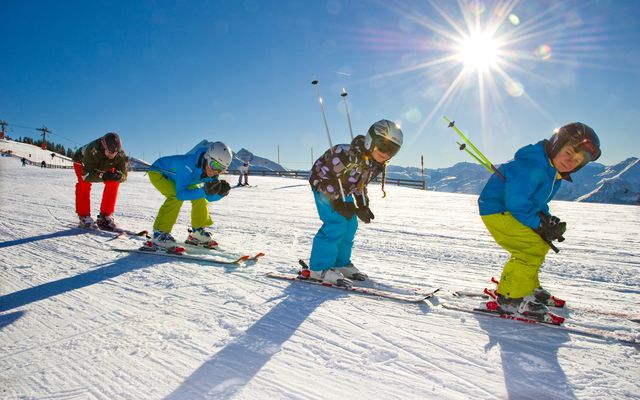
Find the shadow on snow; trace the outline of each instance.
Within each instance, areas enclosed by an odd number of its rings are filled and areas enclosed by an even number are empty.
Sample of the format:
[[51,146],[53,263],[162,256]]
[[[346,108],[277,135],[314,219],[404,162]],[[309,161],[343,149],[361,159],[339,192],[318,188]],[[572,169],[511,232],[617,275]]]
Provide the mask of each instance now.
[[496,345],[500,346],[501,362],[508,399],[577,399],[558,360],[558,351],[562,344],[569,341],[569,334],[565,332],[552,330],[544,327],[512,321],[504,321],[489,317],[477,316],[481,328],[485,330],[489,338],[489,342],[485,346],[485,352],[489,351]]
[[[212,358],[202,365],[190,376],[172,393],[165,399],[170,400],[202,398],[231,398],[239,391],[281,350],[284,343],[295,333],[298,328],[324,301],[335,299],[345,295],[337,291],[333,292],[327,289],[303,287],[295,282],[287,286],[282,295],[268,301],[273,301],[283,297],[285,298],[241,335],[215,354]],[[309,293],[309,291],[317,291],[320,293]]]
[[63,231],[59,231],[47,234],[39,235],[21,239],[12,240],[10,241],[0,242],[0,248],[4,248],[39,241],[48,239],[80,235],[88,232],[79,228],[72,228]]

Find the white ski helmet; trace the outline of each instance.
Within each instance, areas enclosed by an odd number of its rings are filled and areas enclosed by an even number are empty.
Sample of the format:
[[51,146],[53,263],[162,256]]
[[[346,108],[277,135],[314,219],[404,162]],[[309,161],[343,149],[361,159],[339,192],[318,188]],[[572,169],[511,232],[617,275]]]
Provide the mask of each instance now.
[[369,129],[365,137],[365,149],[370,152],[375,148],[384,153],[392,157],[399,151],[403,141],[403,134],[401,130],[395,122],[384,119],[374,123]]
[[225,144],[221,142],[214,142],[209,144],[209,148],[207,150],[204,154],[205,159],[212,169],[217,170],[224,170],[228,168],[232,161],[232,153],[230,148]]

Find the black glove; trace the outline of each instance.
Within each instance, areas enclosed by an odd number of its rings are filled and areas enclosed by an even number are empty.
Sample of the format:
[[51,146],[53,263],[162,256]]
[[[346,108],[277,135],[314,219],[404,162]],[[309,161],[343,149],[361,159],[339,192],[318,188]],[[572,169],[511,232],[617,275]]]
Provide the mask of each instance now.
[[370,223],[375,217],[371,211],[369,207],[369,201],[368,196],[364,193],[360,194],[354,194],[356,205],[357,203],[356,215],[362,222],[366,223]]
[[356,209],[356,214],[359,219],[363,222],[367,224],[371,222],[375,217],[373,213],[371,211],[369,207],[361,207]]
[[102,174],[102,180],[105,181],[120,181],[123,175],[120,171],[116,171],[112,172],[108,171]]
[[560,242],[564,241],[564,237],[562,236],[566,230],[566,222],[561,222],[559,218],[554,216],[545,214],[540,212],[539,215],[541,219],[540,226],[534,230],[546,241],[551,242],[554,240],[558,240]]
[[204,186],[204,190],[207,196],[211,196],[217,194],[224,197],[229,193],[230,189],[230,185],[224,180],[217,180],[215,181],[211,181],[207,182]]
[[357,211],[354,202],[345,202],[341,199],[336,199],[331,202],[333,209],[344,217],[348,220],[351,219],[356,212]]
[[219,182],[220,184],[220,188],[218,193],[219,195],[224,197],[224,196],[228,195],[228,194],[230,190],[230,186],[228,182],[224,180],[220,180]]

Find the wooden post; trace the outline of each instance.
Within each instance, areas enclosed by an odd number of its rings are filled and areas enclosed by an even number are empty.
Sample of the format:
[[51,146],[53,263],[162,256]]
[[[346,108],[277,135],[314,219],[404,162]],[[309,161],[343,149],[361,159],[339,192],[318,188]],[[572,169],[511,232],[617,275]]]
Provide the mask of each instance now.
[[424,168],[424,157],[425,156],[421,155],[421,160],[422,178],[422,189],[425,190],[425,185]]

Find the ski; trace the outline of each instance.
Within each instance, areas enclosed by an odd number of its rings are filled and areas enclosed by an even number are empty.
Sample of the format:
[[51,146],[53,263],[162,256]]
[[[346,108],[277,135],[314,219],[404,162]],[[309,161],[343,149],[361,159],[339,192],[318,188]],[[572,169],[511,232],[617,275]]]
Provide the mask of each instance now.
[[203,243],[199,244],[191,243],[186,241],[184,242],[178,242],[178,245],[184,247],[188,249],[193,249],[202,250],[206,252],[213,251],[219,251],[220,249],[218,242],[214,241],[210,243],[206,244]]
[[113,230],[106,230],[98,228],[97,226],[93,227],[85,227],[76,225],[72,225],[71,227],[81,229],[85,231],[97,233],[113,234],[115,238],[116,237],[125,236],[137,237],[150,238],[149,232],[146,230],[139,231],[137,232],[132,230],[121,228],[117,228]]
[[[567,308],[569,312],[590,313],[614,317],[637,323],[640,323],[640,315],[615,311],[610,311],[593,308],[588,308],[572,306],[565,306],[563,307],[554,307],[557,308]],[[486,293],[487,289],[483,292],[468,290],[460,290],[453,292],[453,296],[461,298],[467,297],[487,299],[486,300],[493,298],[488,294]],[[550,307],[554,306],[548,305]]]
[[615,332],[592,328],[577,328],[564,325],[557,325],[550,323],[514,315],[502,314],[486,309],[461,307],[444,303],[439,303],[442,307],[448,310],[486,316],[496,318],[521,322],[564,331],[566,332],[598,339],[614,341],[624,344],[636,346],[640,346],[640,342],[629,337]]
[[440,289],[439,288],[431,291],[420,294],[403,294],[390,291],[358,286],[339,286],[334,284],[307,279],[300,278],[298,274],[274,272],[267,272],[267,277],[276,279],[292,281],[341,290],[348,292],[393,300],[410,303],[419,303],[434,296]]
[[258,253],[254,256],[244,255],[234,260],[216,259],[202,256],[186,254],[183,252],[170,252],[156,249],[152,250],[146,247],[143,247],[138,249],[127,249],[115,248],[111,250],[119,252],[153,255],[163,257],[170,257],[185,260],[201,261],[203,262],[221,265],[230,265],[247,266],[247,264],[253,264],[266,254],[262,253]]

